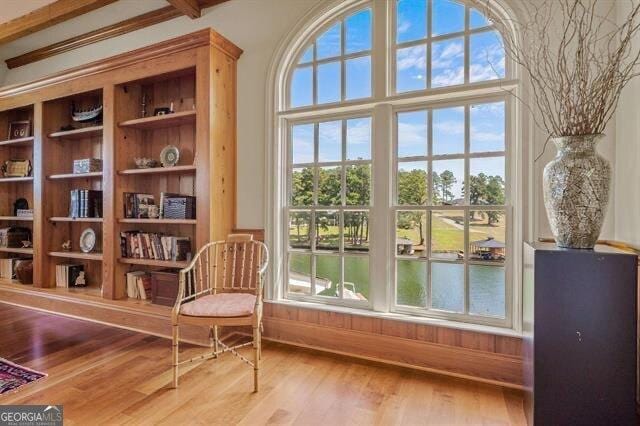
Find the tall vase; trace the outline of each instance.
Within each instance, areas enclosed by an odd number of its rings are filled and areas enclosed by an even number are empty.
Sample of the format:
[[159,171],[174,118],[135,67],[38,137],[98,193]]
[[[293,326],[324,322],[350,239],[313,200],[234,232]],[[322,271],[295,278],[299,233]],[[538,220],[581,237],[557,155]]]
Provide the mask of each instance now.
[[604,135],[589,135],[558,137],[552,139],[557,149],[557,157],[545,166],[543,177],[544,201],[551,229],[559,247],[582,249],[589,249],[593,248],[600,234],[608,204],[610,181],[610,163],[595,151],[596,144]]

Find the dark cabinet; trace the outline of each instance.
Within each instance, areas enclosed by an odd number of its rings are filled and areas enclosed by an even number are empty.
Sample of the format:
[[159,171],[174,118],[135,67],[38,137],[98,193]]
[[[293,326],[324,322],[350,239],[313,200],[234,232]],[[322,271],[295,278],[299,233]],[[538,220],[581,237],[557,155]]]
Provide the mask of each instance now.
[[591,250],[577,250],[559,249],[553,244],[525,244],[524,253],[523,316],[525,367],[524,383],[528,390],[526,410],[531,424],[542,425],[638,425],[636,398],[637,356],[637,279],[638,261],[637,256],[604,246]]

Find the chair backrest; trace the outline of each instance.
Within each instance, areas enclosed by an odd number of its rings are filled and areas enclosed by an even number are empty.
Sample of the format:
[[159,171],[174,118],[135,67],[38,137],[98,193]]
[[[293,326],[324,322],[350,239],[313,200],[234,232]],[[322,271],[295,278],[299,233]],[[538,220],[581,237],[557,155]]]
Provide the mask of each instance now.
[[266,246],[261,242],[254,240],[251,234],[232,234],[224,241],[219,241],[208,243],[200,249],[188,266],[180,272],[180,282],[179,301],[191,300],[202,295],[220,292],[240,292],[256,294],[261,299],[263,288],[263,276],[268,264],[268,251]]

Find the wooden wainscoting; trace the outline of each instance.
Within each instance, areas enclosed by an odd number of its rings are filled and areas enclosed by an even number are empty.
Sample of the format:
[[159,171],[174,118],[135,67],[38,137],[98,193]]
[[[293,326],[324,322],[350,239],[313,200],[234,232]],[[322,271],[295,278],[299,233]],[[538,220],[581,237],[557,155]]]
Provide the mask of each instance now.
[[410,322],[305,308],[290,305],[266,302],[264,314],[264,339],[310,348],[429,371],[517,388],[522,388],[522,343],[520,338],[420,324]]

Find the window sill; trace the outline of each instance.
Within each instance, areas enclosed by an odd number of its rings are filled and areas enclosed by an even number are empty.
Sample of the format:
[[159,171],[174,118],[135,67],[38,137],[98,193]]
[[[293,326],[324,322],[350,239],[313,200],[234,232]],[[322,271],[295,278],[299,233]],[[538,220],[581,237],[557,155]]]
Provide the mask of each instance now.
[[265,303],[275,304],[332,312],[355,315],[366,317],[400,321],[446,328],[483,333],[502,336],[521,338],[522,333],[512,329],[447,320],[399,313],[387,313],[326,304],[285,299],[279,300],[265,300]]

